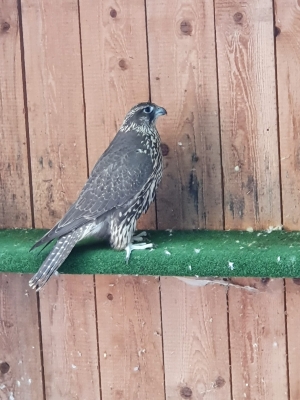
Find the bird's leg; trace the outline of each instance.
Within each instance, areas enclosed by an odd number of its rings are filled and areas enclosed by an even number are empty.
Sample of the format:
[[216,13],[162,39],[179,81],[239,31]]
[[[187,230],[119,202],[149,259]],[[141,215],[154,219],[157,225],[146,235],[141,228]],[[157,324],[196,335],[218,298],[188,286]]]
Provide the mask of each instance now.
[[144,239],[143,238],[147,236],[147,232],[145,231],[143,231],[138,234],[133,236],[132,239],[133,242],[140,242]]
[[153,248],[153,244],[151,243],[136,243],[138,244],[129,243],[125,249],[126,253],[126,262],[128,263],[132,250],[143,250],[149,248]]

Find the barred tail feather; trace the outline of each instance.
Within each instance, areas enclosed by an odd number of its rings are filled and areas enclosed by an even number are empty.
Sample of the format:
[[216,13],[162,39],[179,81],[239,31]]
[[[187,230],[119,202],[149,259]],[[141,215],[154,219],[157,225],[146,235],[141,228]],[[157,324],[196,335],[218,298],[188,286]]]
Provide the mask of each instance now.
[[29,282],[29,286],[34,289],[38,291],[46,284],[49,279],[53,274],[61,265],[70,253],[75,245],[81,238],[81,234],[77,231],[74,231],[60,238],[59,238],[57,242],[46,259],[41,266],[38,271],[32,278]]

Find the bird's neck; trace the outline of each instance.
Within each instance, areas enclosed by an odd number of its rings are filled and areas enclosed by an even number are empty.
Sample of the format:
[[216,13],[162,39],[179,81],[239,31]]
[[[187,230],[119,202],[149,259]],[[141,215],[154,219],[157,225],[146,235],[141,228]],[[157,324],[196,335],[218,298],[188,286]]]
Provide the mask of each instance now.
[[136,122],[131,122],[128,124],[123,124],[120,129],[121,132],[128,132],[133,130],[140,134],[145,135],[152,135],[157,132],[154,124],[150,126],[149,125],[148,123],[141,123],[137,124]]

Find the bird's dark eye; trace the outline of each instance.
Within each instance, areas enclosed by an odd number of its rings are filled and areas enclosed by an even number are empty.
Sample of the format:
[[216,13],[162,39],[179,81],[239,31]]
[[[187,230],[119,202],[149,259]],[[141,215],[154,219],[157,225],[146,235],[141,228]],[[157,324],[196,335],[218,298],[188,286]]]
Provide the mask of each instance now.
[[151,106],[147,106],[146,109],[145,107],[143,111],[146,113],[151,113],[153,111],[153,107]]

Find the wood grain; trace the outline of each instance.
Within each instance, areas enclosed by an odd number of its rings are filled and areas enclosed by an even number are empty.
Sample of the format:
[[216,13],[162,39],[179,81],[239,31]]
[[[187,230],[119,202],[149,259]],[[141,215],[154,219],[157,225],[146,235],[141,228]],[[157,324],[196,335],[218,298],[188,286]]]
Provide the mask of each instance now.
[[216,0],[215,7],[220,109],[224,181],[225,227],[231,229],[244,229],[250,227],[258,229],[279,225],[281,221],[278,149],[274,49],[273,15],[272,0],[241,1],[237,0],[228,1]]
[[[92,169],[99,157],[108,146],[118,130],[126,114],[132,106],[140,102],[149,100],[149,94],[145,13],[144,0],[133,0],[129,2],[124,0],[102,1],[95,2],[91,0],[80,0],[80,20],[82,44],[82,54],[86,116],[89,168]],[[156,229],[154,205],[140,223],[139,228]]]
[[0,135],[1,147],[0,170],[0,228],[17,227],[15,228],[30,227],[32,223],[31,218],[29,182],[27,151],[27,143],[25,125],[23,88],[21,58],[20,43],[20,36],[17,0],[10,1],[0,0]]
[[78,9],[77,1],[26,0],[22,2],[22,15],[24,35],[24,44],[29,121],[35,223],[36,227],[51,228],[62,216],[77,197],[87,177],[87,169],[81,62],[80,51]]
[[37,301],[37,297],[35,292],[29,289],[28,285],[29,275],[5,274],[0,274],[0,384],[0,400],[44,400],[43,393],[41,367],[40,346]]
[[162,351],[161,322],[159,296],[159,281],[153,277],[107,276],[96,275],[96,288],[101,376],[102,400],[137,399],[152,400],[155,396],[155,400],[165,399],[164,392],[164,381]]
[[168,277],[161,277],[161,283],[164,353],[166,389],[166,399],[173,400],[190,399],[221,400],[230,398],[229,354],[228,345],[227,314],[226,287],[218,285],[202,287],[189,285],[176,278]]
[[299,112],[300,106],[300,94],[298,89],[300,77],[300,9],[299,2],[292,0],[275,1],[276,9],[276,15],[275,22],[277,27],[276,31],[276,44],[277,66],[279,118],[281,161],[282,185],[283,213],[283,223],[285,228],[294,230],[300,228],[300,221],[299,217],[300,211],[300,157],[300,116]]
[[45,382],[46,396],[47,400],[65,399],[70,400],[100,400],[99,373],[96,326],[93,276],[89,275],[81,276],[67,275],[56,277],[52,277],[43,291],[40,292],[40,304]]
[[169,115],[160,121],[161,132],[166,154],[163,180],[157,199],[158,224],[160,229],[173,228],[198,228],[223,229],[222,192],[217,87],[213,2],[209,0],[189,0],[185,2],[169,0],[159,2],[155,1],[147,1],[147,10],[151,95],[153,100],[167,109]]
[[300,296],[300,292],[299,279],[294,280],[290,279],[286,279],[286,295],[287,327],[288,358],[289,364],[289,380],[290,396],[290,400],[296,400],[300,398],[300,354],[299,331],[300,310],[299,308]]
[[285,326],[284,305],[284,288],[282,279],[260,281],[259,279],[243,278],[234,280],[234,283],[258,288],[255,292],[240,288],[229,287],[229,317],[232,375],[232,391],[234,399],[261,399],[288,400]]

